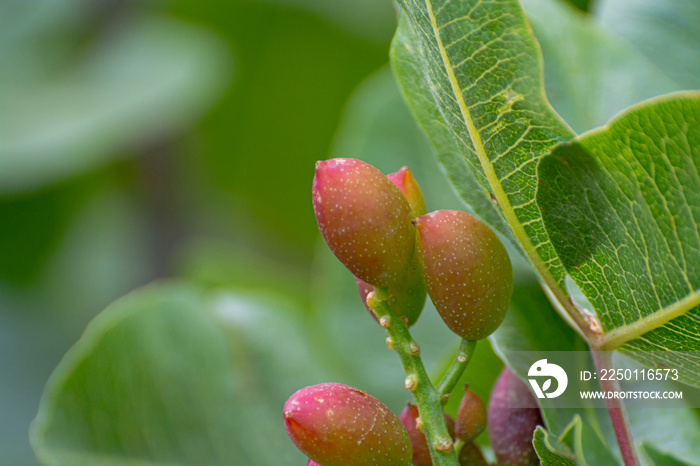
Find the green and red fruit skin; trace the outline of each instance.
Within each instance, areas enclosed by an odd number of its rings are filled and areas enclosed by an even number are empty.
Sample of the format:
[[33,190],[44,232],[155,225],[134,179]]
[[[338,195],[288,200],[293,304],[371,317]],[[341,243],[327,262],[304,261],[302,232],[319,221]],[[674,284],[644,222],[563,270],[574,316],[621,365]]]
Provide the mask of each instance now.
[[465,444],[462,448],[458,456],[458,461],[461,466],[490,466],[479,446],[474,442],[472,441]]
[[[412,466],[432,466],[432,462],[425,434],[417,425],[417,421],[419,417],[419,411],[416,405],[410,403],[399,413],[399,418],[406,430],[411,442],[413,455]],[[455,422],[449,414],[443,413],[448,430],[454,441]]]
[[[389,287],[390,296],[389,305],[396,314],[405,318],[410,327],[418,320],[425,305],[427,294],[416,257],[414,257],[403,279],[394,285]],[[387,175],[388,179],[398,187],[408,201],[414,218],[426,214],[426,208],[422,191],[407,167],[402,167],[399,171]],[[376,315],[367,304],[367,295],[374,290],[373,286],[356,277],[358,291],[364,305],[373,318],[378,321]]]
[[320,230],[326,242],[339,260],[358,278],[374,286],[389,286],[401,281],[414,256],[415,234],[411,226],[412,213],[410,205],[397,186],[373,166],[355,159],[338,158],[317,162],[312,190],[314,212]]
[[409,203],[412,213],[412,217],[415,218],[426,214],[427,212],[423,194],[418,184],[412,175],[411,171],[405,166],[396,172],[387,175],[387,178],[399,188]]
[[[504,368],[495,383],[489,399],[487,421],[489,437],[495,456],[499,465],[508,466],[534,466],[540,464],[532,443],[533,435],[536,426],[544,424],[541,414],[534,397],[525,383],[507,368]],[[512,406],[533,406],[531,407],[510,407]]]
[[443,320],[452,331],[464,339],[476,341],[485,338],[498,328],[505,316],[513,290],[512,266],[505,248],[494,232],[480,220],[466,212],[451,210],[439,210],[414,219],[417,230],[417,252],[422,274],[428,294]]
[[487,421],[487,413],[486,408],[480,396],[471,390],[465,384],[465,392],[460,402],[455,423],[455,432],[456,438],[461,440],[466,443],[474,439],[485,429]]
[[[419,318],[425,305],[427,294],[420,272],[415,262],[409,269],[404,282],[389,287],[390,296],[388,301],[391,308],[398,316],[405,317],[408,326],[412,326]],[[374,290],[374,287],[356,277],[356,283],[359,295],[365,307],[373,318],[378,321],[376,314],[373,312],[367,303],[367,295]]]
[[297,447],[311,459],[324,466],[409,466],[411,462],[411,445],[407,432],[397,417],[381,402],[366,392],[346,385],[335,383],[324,383],[300,389],[291,396],[284,405],[283,414],[285,427],[290,438]]

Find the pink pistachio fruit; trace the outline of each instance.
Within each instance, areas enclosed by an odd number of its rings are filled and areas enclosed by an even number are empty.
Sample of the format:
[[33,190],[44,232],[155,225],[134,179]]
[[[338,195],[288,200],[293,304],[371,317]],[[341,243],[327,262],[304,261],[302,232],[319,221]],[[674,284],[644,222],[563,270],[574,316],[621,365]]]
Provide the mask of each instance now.
[[306,466],[323,466],[318,463],[314,461],[311,459],[309,459]]
[[413,221],[418,231],[417,242],[418,257],[425,285],[433,303],[444,321],[453,332],[466,340],[480,340],[491,334],[502,322],[508,307],[513,289],[512,267],[505,248],[494,232],[480,220],[466,212],[451,210],[439,210],[417,218]]
[[415,234],[411,227],[412,212],[408,202],[397,186],[373,166],[355,159],[336,158],[317,162],[312,190],[314,211],[319,228],[325,240],[338,259],[357,277],[374,286],[388,286],[401,281],[414,256]]
[[465,392],[460,402],[457,413],[455,428],[456,437],[466,443],[474,439],[483,431],[486,426],[487,418],[486,408],[480,396],[471,390],[470,391],[465,383]]
[[[427,295],[416,257],[414,257],[403,279],[396,284],[389,287],[390,294],[389,305],[396,314],[405,318],[409,326],[413,325],[418,319],[424,307]],[[386,177],[397,186],[407,199],[412,212],[412,217],[417,217],[426,214],[425,202],[420,188],[407,167],[402,167],[399,171],[390,174]],[[378,320],[375,314],[366,303],[367,295],[374,290],[373,286],[357,278],[356,282],[358,290],[363,303],[374,319]]]
[[[489,437],[494,453],[499,465],[510,466],[527,466],[540,464],[532,443],[533,433],[537,425],[543,425],[541,414],[534,397],[525,383],[507,368],[504,368],[495,383],[489,399],[488,412],[488,427]],[[514,406],[533,406],[531,407],[512,407]]]
[[374,397],[359,389],[336,383],[323,383],[300,389],[291,396],[284,405],[283,417],[287,433],[297,447],[314,461],[324,466],[408,466],[411,462],[411,446],[407,432],[399,420],[387,407]]
[[[419,412],[416,405],[410,403],[401,411],[399,418],[408,433],[412,447],[413,457],[412,466],[432,466],[432,462],[425,434],[419,427],[417,422],[419,417]],[[444,413],[444,416],[448,431],[454,440],[454,434],[455,422],[448,414]]]

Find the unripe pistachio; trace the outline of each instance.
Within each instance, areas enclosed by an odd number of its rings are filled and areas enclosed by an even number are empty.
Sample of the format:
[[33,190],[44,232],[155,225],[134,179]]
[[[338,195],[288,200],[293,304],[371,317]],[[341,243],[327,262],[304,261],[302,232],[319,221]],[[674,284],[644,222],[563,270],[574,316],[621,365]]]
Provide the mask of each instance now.
[[507,310],[513,290],[513,279],[511,263],[505,248],[494,232],[480,220],[466,212],[451,210],[439,210],[417,218],[413,221],[418,231],[417,242],[418,257],[425,285],[433,303],[444,321],[451,330],[462,338],[475,341],[487,337],[501,324]]
[[396,416],[381,402],[364,391],[349,386],[336,383],[323,383],[300,389],[291,396],[284,405],[284,420],[287,433],[297,447],[313,460],[325,466],[408,466],[411,461],[411,447],[407,432]]
[[[412,466],[432,466],[432,462],[429,449],[425,435],[422,429],[418,427],[419,412],[416,405],[410,403],[401,411],[399,418],[408,433],[411,442],[413,454]],[[455,421],[447,414],[443,413],[446,424],[451,437],[454,440]]]
[[[494,453],[499,465],[510,466],[522,466],[539,465],[538,457],[532,444],[533,433],[537,425],[543,425],[541,414],[534,397],[525,383],[507,368],[504,368],[495,383],[489,398],[488,413],[487,417],[489,437]],[[514,406],[533,406],[531,407],[512,407]]]
[[[409,326],[413,325],[418,319],[424,307],[427,295],[416,257],[414,257],[403,279],[389,287],[390,296],[389,305],[396,314],[405,318]],[[402,167],[399,171],[390,174],[386,177],[399,188],[406,198],[410,206],[413,217],[424,215],[426,211],[423,195],[418,184],[407,167]],[[364,305],[373,318],[378,321],[376,315],[367,304],[367,295],[374,290],[373,286],[356,277],[356,282],[359,294]]]
[[474,439],[483,431],[486,426],[487,418],[486,408],[480,396],[474,392],[468,389],[466,383],[464,388],[465,392],[461,400],[458,408],[455,426],[455,430],[456,438],[461,440],[466,443]]
[[325,240],[338,259],[357,277],[374,286],[388,286],[399,282],[403,277],[414,255],[415,235],[410,226],[412,214],[407,200],[398,188],[376,168],[364,162],[354,159],[338,158],[317,162],[312,190],[314,211],[319,228]]
[[480,448],[474,441],[464,444],[458,456],[458,459],[460,466],[489,466],[488,462],[484,456]]
[[399,188],[406,198],[411,208],[413,218],[425,215],[427,212],[423,194],[417,182],[413,177],[411,171],[405,166],[398,171],[387,175],[387,178],[395,184]]

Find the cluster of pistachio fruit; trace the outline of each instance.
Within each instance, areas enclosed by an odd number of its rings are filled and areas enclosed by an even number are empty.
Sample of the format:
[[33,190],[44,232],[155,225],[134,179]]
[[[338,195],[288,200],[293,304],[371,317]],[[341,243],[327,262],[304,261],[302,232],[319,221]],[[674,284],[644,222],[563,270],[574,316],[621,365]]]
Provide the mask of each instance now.
[[[441,409],[469,358],[462,352],[455,361],[451,380],[432,386],[420,360],[420,348],[407,331],[419,319],[428,294],[446,326],[463,340],[460,349],[470,348],[496,330],[503,320],[513,291],[512,267],[506,250],[494,232],[476,217],[462,211],[442,210],[427,213],[423,194],[407,167],[386,176],[373,166],[355,159],[338,158],[317,162],[312,190],[314,211],[319,228],[330,249],[355,277],[360,297],[373,318],[388,331],[387,345],[397,351],[406,371],[405,387],[414,393],[418,406],[409,403],[398,418],[380,401],[362,390],[337,383],[324,383],[300,389],[286,401],[283,412],[287,433],[297,447],[309,457],[308,465],[337,466],[383,465],[387,466],[488,465],[474,439],[487,425],[487,411],[481,398],[466,387],[455,421]],[[498,464],[528,465],[537,463],[531,443],[532,432],[541,419],[538,411],[517,412],[497,401],[509,399],[514,384],[495,383],[488,415],[489,434],[507,442],[491,442]],[[526,388],[516,396],[532,396]],[[518,432],[512,432],[513,426],[522,424]],[[513,422],[514,416],[528,422]],[[509,375],[506,370],[498,380]]]

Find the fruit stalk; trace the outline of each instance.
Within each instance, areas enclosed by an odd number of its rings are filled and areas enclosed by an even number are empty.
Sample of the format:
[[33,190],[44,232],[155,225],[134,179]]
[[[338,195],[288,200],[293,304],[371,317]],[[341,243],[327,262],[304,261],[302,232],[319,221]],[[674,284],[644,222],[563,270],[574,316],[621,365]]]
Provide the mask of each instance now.
[[405,383],[407,389],[411,390],[418,406],[422,427],[426,437],[432,461],[434,466],[458,466],[457,456],[444,419],[441,401],[441,394],[433,386],[420,357],[420,348],[411,336],[406,323],[393,312],[388,304],[389,292],[388,287],[375,287],[375,291],[368,296],[368,305],[374,310],[381,324],[387,331],[393,347],[396,351],[404,368],[406,376]]
[[436,387],[437,390],[442,396],[452,392],[453,388],[459,380],[474,353],[476,346],[476,341],[473,341],[462,339],[458,352],[455,358],[439,383]]
[[[606,405],[625,466],[639,466],[639,461],[635,449],[630,427],[629,420],[622,400],[618,398],[606,398]],[[591,349],[596,372],[600,374],[603,369],[612,370],[612,352]],[[620,391],[619,381],[616,379],[599,378],[601,389],[605,392],[611,391],[616,392]]]

